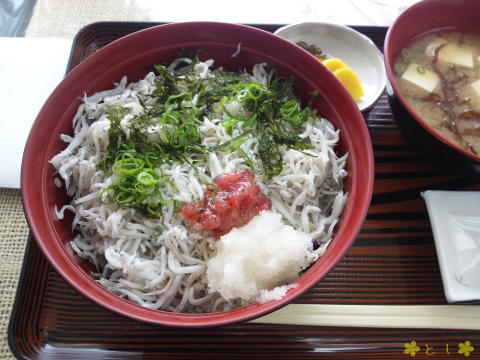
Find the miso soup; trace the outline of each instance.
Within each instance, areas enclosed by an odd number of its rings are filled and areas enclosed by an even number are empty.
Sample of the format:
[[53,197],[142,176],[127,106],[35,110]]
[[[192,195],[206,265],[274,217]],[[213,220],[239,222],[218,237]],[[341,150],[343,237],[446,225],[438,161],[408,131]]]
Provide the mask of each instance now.
[[455,32],[430,35],[420,39],[407,48],[403,49],[401,55],[395,64],[394,70],[400,89],[413,109],[436,131],[442,136],[475,154],[480,154],[480,36]]

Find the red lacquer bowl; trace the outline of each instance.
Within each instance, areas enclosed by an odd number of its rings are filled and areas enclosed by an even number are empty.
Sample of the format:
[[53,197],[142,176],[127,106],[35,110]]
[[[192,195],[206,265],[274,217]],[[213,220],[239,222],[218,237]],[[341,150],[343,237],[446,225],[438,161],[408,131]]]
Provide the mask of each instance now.
[[420,38],[436,32],[456,31],[480,35],[480,31],[478,14],[480,10],[480,2],[476,0],[423,0],[405,10],[395,21],[387,32],[384,48],[385,65],[389,84],[387,88],[391,110],[400,128],[407,139],[423,156],[432,161],[440,164],[450,171],[463,175],[480,178],[480,155],[475,154],[448,140],[435,131],[424,119],[413,110],[401,92],[394,74],[393,68],[403,49]]
[[[77,290],[89,299],[110,310],[133,319],[161,325],[189,327],[217,326],[251,319],[268,313],[290,302],[319,282],[342,257],[356,237],[364,220],[371,199],[373,179],[373,156],[370,138],[363,118],[356,104],[340,83],[316,58],[289,42],[262,30],[240,25],[203,22],[193,22],[157,26],[132,34],[112,43],[93,54],[71,71],[46,101],[31,130],[24,153],[21,178],[23,201],[28,222],[35,239],[54,268]],[[54,185],[54,169],[48,161],[65,146],[58,136],[72,133],[72,119],[84,93],[89,94],[112,88],[112,83],[127,75],[129,81],[136,81],[146,75],[156,63],[172,62],[181,49],[194,50],[203,49],[201,59],[214,58],[216,66],[223,66],[229,70],[250,69],[255,63],[266,62],[278,69],[281,75],[294,77],[297,87],[297,94],[305,99],[311,91],[317,90],[321,95],[314,105],[321,115],[329,119],[341,132],[341,140],[337,150],[341,154],[348,153],[346,190],[349,197],[335,236],[324,256],[309,268],[296,282],[298,286],[292,289],[280,300],[260,304],[256,303],[229,311],[204,314],[185,314],[147,309],[114,295],[95,282],[88,270],[88,265],[82,262],[69,247],[69,242],[72,238],[71,222],[55,220],[53,206],[66,204],[69,200],[63,191]],[[231,57],[240,42],[241,50],[237,56]]]

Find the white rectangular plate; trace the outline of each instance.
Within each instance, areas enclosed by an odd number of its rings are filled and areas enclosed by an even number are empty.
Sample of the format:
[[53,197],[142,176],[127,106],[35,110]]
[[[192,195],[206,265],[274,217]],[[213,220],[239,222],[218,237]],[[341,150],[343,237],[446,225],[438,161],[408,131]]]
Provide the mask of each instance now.
[[422,193],[427,205],[433,232],[442,278],[445,293],[448,303],[480,300],[480,191],[434,191],[430,190]]

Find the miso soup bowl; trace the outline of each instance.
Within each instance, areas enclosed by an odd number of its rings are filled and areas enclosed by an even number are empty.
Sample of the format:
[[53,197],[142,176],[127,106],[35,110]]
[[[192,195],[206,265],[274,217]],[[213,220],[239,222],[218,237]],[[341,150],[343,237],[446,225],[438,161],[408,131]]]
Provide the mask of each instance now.
[[384,48],[384,59],[388,79],[387,90],[392,113],[405,137],[417,150],[429,160],[442,164],[447,170],[458,174],[476,178],[480,178],[480,156],[472,153],[439,135],[424,119],[413,110],[401,92],[394,74],[393,68],[403,49],[422,37],[437,32],[456,31],[476,34],[480,35],[480,31],[478,14],[480,10],[480,2],[476,0],[423,0],[408,8],[397,18],[387,32]]
[[[270,33],[251,27],[232,24],[204,22],[191,22],[157,26],[143,30],[120,39],[97,51],[73,69],[58,86],[45,103],[33,125],[24,152],[21,181],[24,208],[33,236],[47,258],[61,276],[80,293],[97,304],[126,317],[153,324],[182,327],[200,327],[226,325],[259,317],[287,304],[321,281],[342,257],[355,239],[365,218],[372,194],[373,176],[373,155],[371,143],[365,122],[356,104],[341,84],[318,60],[295,45]],[[170,64],[183,50],[199,54],[201,60],[214,59],[215,66],[234,71],[245,69],[251,71],[254,64],[266,62],[283,76],[294,79],[297,95],[306,102],[313,90],[319,93],[313,105],[321,115],[329,119],[340,132],[339,154],[348,153],[347,167],[348,175],[345,186],[348,199],[332,241],[325,254],[295,281],[296,286],[290,289],[283,298],[262,303],[254,303],[227,311],[199,314],[176,313],[143,307],[113,294],[97,283],[91,274],[92,266],[76,256],[69,245],[72,238],[72,217],[59,221],[54,214],[54,207],[69,203],[69,199],[62,188],[57,188],[54,183],[55,170],[48,161],[65,147],[65,143],[60,140],[60,134],[72,134],[72,120],[85,93],[89,95],[109,89],[126,74],[129,82],[137,81],[151,71],[154,64]]]

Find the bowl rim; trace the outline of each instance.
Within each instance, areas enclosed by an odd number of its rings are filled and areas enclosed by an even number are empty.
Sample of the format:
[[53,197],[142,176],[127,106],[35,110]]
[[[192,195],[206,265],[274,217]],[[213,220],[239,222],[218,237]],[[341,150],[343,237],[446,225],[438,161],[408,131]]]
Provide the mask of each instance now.
[[295,23],[285,25],[281,27],[274,31],[274,34],[283,38],[284,37],[279,34],[292,28],[301,27],[305,27],[322,26],[335,28],[342,31],[345,31],[365,40],[372,44],[378,51],[381,55],[381,53],[371,39],[367,35],[363,34],[351,27],[346,25],[325,21],[307,21],[303,22]]
[[[375,67],[380,75],[377,85],[377,90],[373,95],[371,101],[359,107],[361,112],[365,112],[371,109],[382,95],[386,87],[387,82],[387,78],[383,64],[384,60],[383,54],[373,41],[373,40],[366,35],[361,33],[353,28],[345,25],[323,21],[305,21],[286,25],[279,28],[274,32],[274,34],[287,40],[290,41],[288,37],[284,37],[283,33],[288,31],[293,28],[302,27],[309,28],[321,26],[322,27],[328,27],[344,32],[348,33],[356,38],[364,44],[366,48],[371,50],[372,54],[379,60],[379,64]],[[307,52],[306,50],[302,49]]]
[[[50,179],[40,178],[40,190],[29,181],[29,176],[33,171],[28,165],[32,165],[37,154],[31,153],[35,143],[35,131],[40,125],[41,119],[47,115],[49,107],[52,107],[63,88],[68,87],[68,79],[81,74],[99,59],[127,40],[132,41],[149,33],[156,34],[162,28],[168,27],[182,29],[193,26],[235,27],[256,35],[265,36],[272,41],[283,42],[283,46],[291,47],[292,51],[300,51],[297,46],[268,32],[250,26],[217,22],[183,22],[158,25],[135,32],[113,42],[91,55],[71,70],[46,101],[35,120],[26,143],[22,162],[21,179],[22,200],[28,224],[37,243],[46,257],[60,275],[75,289],[88,299],[109,310],[135,320],[160,325],[180,327],[197,327],[220,326],[252,319],[264,315],[285,305],[311,288],[337,264],[354,241],[365,219],[372,195],[374,174],[373,151],[368,131],[361,114],[352,99],[346,98],[346,106],[350,106],[353,112],[351,116],[357,118],[360,125],[357,130],[359,135],[366,140],[365,144],[366,160],[362,172],[367,188],[363,189],[361,205],[355,212],[362,216],[353,216],[343,235],[349,239],[335,255],[332,251],[325,253],[323,262],[317,261],[311,267],[316,268],[315,272],[308,271],[296,280],[303,279],[302,287],[293,288],[281,299],[260,304],[256,302],[248,305],[221,312],[197,314],[176,313],[160,310],[148,309],[115,295],[97,283],[67,254],[67,249],[52,236],[50,240],[44,239],[41,233],[47,231],[51,234],[53,229],[46,219],[42,225],[38,218],[49,214],[42,213],[35,215],[34,208],[39,206],[43,209],[42,205],[33,204],[32,193],[42,191]],[[46,203],[46,191],[38,196]],[[322,66],[313,56],[317,65]],[[41,226],[48,227],[42,231]],[[55,245],[47,245],[49,241]]]
[[[386,35],[384,45],[384,58],[385,68],[388,80],[388,84],[393,91],[393,95],[399,99],[402,105],[421,127],[437,140],[458,153],[480,164],[480,154],[477,155],[465,149],[459,145],[447,139],[441,135],[420,116],[411,106],[401,91],[394,73],[393,68],[395,62],[392,55],[392,60],[390,57],[394,50],[391,45],[391,39],[395,36],[395,32],[401,32],[399,24],[404,18],[410,16],[420,9],[431,4],[435,4],[436,0],[424,0],[410,6],[401,13],[395,20],[389,28]],[[404,47],[413,42],[426,36],[450,29],[453,29],[452,26],[445,26],[431,29],[416,34],[405,42]],[[450,5],[456,6],[453,1]]]

